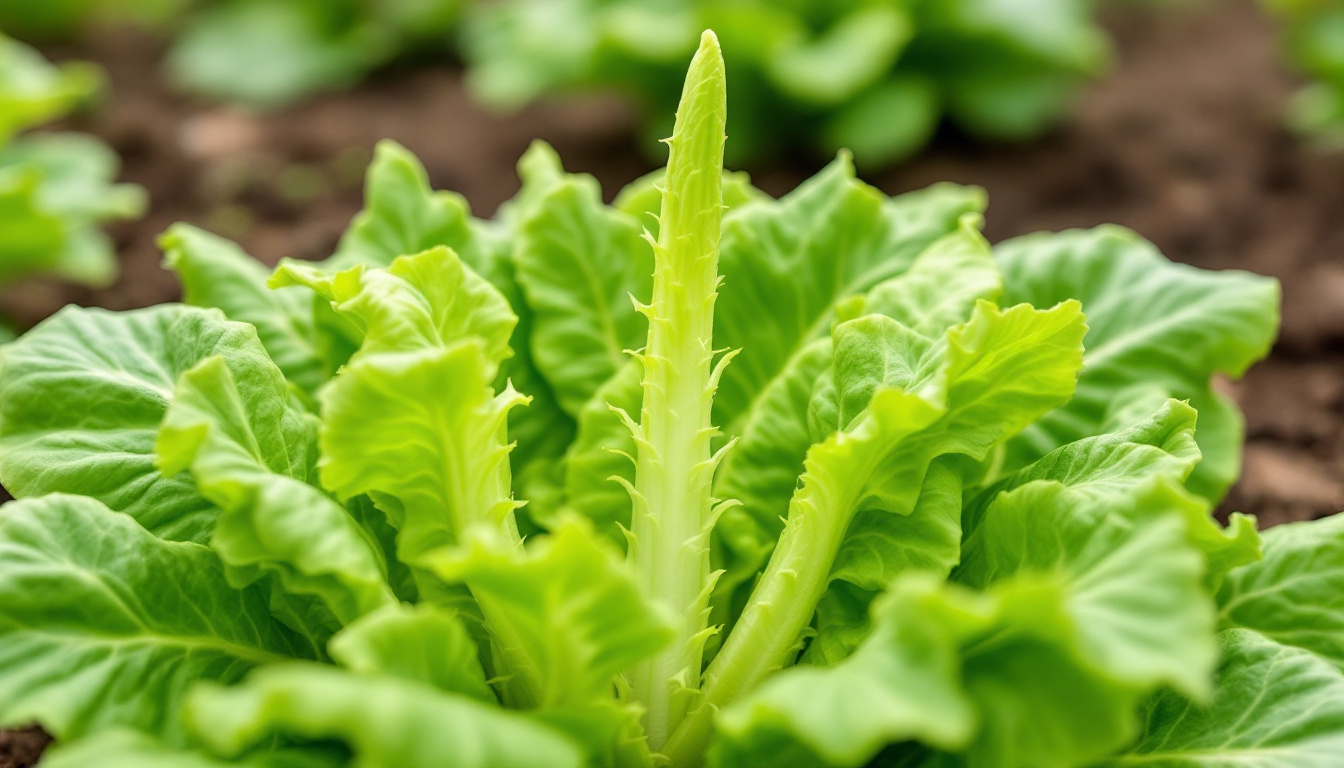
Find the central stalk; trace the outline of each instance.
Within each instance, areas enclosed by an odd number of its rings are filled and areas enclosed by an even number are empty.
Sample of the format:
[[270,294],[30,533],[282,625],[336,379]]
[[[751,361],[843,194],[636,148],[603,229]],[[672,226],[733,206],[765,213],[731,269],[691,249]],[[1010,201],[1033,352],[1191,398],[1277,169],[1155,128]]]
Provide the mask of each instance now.
[[710,488],[718,456],[711,455],[711,441],[719,434],[711,422],[711,408],[718,377],[729,355],[714,364],[713,319],[718,283],[719,241],[723,210],[722,169],[726,114],[725,68],[716,36],[707,30],[690,66],[672,136],[657,240],[650,239],[656,255],[652,303],[639,309],[649,320],[648,346],[637,356],[643,365],[643,405],[639,424],[628,421],[638,443],[629,556],[636,578],[647,593],[673,609],[680,620],[676,640],[659,654],[630,670],[632,694],[646,707],[645,724],[650,746],[657,751],[684,716],[699,686],[704,641],[708,635],[708,596],[712,585],[708,536],[717,512]]

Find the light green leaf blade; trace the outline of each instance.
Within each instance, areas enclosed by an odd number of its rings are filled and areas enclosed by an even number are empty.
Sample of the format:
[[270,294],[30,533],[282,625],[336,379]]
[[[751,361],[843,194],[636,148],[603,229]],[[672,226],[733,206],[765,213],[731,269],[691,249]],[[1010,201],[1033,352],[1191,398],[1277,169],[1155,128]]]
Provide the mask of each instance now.
[[[518,215],[513,256],[519,282],[533,315],[532,354],[537,366],[553,387],[562,407],[574,418],[602,384],[627,362],[625,350],[641,347],[647,322],[635,311],[631,296],[645,302],[650,298],[653,252],[642,240],[640,223],[625,213],[604,206],[596,180],[589,176],[564,174],[552,149],[536,144],[520,164],[525,188],[521,194],[533,197]],[[541,171],[534,167],[544,159],[550,166]]]
[[456,615],[430,606],[393,605],[367,615],[337,633],[328,644],[328,653],[342,666],[356,673],[367,675],[386,675],[428,684],[440,690],[458,694],[489,703],[496,703],[496,697],[488,685],[478,654],[480,650]]
[[[1239,412],[1210,388],[1210,378],[1219,373],[1237,377],[1268,352],[1278,327],[1279,288],[1274,280],[1238,272],[1211,273],[1166,261],[1155,248],[1131,232],[1114,226],[1030,236],[1002,243],[995,251],[1005,279],[1005,300],[1048,304],[1071,297],[1081,301],[1088,317],[1087,360],[1075,397],[1069,404],[1039,421],[1008,446],[1007,469],[1019,467],[1059,446],[1100,432],[1108,406],[1130,386],[1163,387],[1167,396],[1191,400],[1200,411],[1203,425],[1196,437],[1206,457],[1189,479],[1190,489],[1213,500],[1220,499],[1239,472],[1239,452],[1235,450],[1242,431]],[[1221,401],[1215,409],[1203,405],[1212,401]]]
[[613,409],[618,408],[627,413],[639,413],[643,401],[642,368],[638,361],[630,360],[605,383],[579,413],[577,434],[565,452],[563,462],[565,507],[593,521],[596,529],[623,547],[627,544],[621,528],[630,529],[631,503],[628,490],[615,479],[620,478],[632,484],[634,480],[634,446],[630,431]]
[[95,92],[102,82],[101,71],[87,64],[70,64],[59,67],[50,63],[36,50],[14,39],[0,35],[0,145],[6,144],[17,132],[62,116]]
[[1337,514],[1316,521],[1292,523],[1273,527],[1264,532],[1264,560],[1229,572],[1218,596],[1223,627],[1241,627],[1254,630],[1276,642],[1305,649],[1344,669],[1344,515]]
[[655,653],[673,638],[672,618],[642,595],[616,553],[580,518],[566,518],[551,534],[531,543],[527,550],[486,534],[470,538],[462,552],[442,551],[433,556],[432,567],[445,580],[465,582],[477,596],[488,595],[509,617],[508,624],[517,631],[514,637],[498,638],[503,653],[514,655],[514,673],[534,677],[533,687],[541,692],[540,707],[559,710],[609,703],[616,675],[637,661]]
[[398,553],[402,561],[415,566],[428,551],[455,542],[468,525],[481,521],[497,527],[512,527],[514,504],[508,484],[508,451],[504,430],[509,410],[526,400],[510,389],[496,396],[490,389],[494,371],[477,340],[465,340],[447,348],[360,356],[321,394],[325,418],[320,437],[323,457],[320,463],[323,484],[342,499],[363,494],[392,496],[398,503],[383,506],[398,534]]
[[342,507],[315,487],[316,421],[292,400],[279,368],[259,364],[233,375],[222,356],[207,358],[180,377],[157,440],[158,466],[168,475],[189,469],[199,491],[222,510],[209,544],[230,567],[231,581],[241,586],[271,575],[279,581],[271,588],[287,596],[319,601],[329,614],[326,632],[397,600],[387,582],[386,567],[378,542]]
[[[1065,445],[981,492],[963,511],[963,526],[969,535],[978,527],[988,506],[1002,494],[1037,481],[1058,484],[1070,503],[1080,508],[1095,508],[1132,495],[1159,477],[1183,483],[1201,457],[1194,439],[1197,414],[1187,403],[1167,399],[1153,412],[1120,429]],[[1215,590],[1227,570],[1256,561],[1260,556],[1260,544],[1253,519],[1233,512],[1226,530],[1214,521],[1204,505],[1181,499],[1177,493],[1171,499],[1186,517],[1187,537],[1206,558],[1205,583]],[[1146,401],[1135,404],[1146,408]]]
[[962,561],[953,578],[981,590],[1001,580],[1020,575],[1059,579],[1066,587],[1064,609],[1075,624],[1072,631],[1083,653],[1097,667],[1132,686],[1172,685],[1192,696],[1205,696],[1216,659],[1214,641],[1215,616],[1203,581],[1205,561],[1190,543],[1186,531],[1187,506],[1203,512],[1207,508],[1181,489],[1177,481],[1158,476],[1125,494],[1092,503],[1056,481],[1036,481],[999,495],[962,548]]
[[[327,272],[339,272],[360,264],[372,267],[387,267],[398,257],[416,254],[440,246],[446,246],[459,252],[470,261],[477,254],[469,245],[473,239],[470,211],[465,199],[454,193],[432,190],[424,166],[405,148],[393,141],[385,140],[379,143],[368,171],[365,190],[365,208],[355,218],[340,242],[335,255],[323,265]],[[481,268],[481,264],[472,262],[474,267]]]
[[205,542],[217,512],[186,477],[165,478],[156,467],[155,438],[179,376],[206,357],[223,354],[231,371],[271,365],[253,327],[226,321],[220,312],[173,305],[120,313],[72,308],[61,311],[0,352],[0,482],[19,499],[54,492],[87,494],[136,519],[147,529],[163,538]]
[[188,689],[199,680],[236,681],[252,668],[296,657],[311,658],[318,651],[271,619],[264,591],[230,588],[215,553],[198,544],[166,542],[90,498],[53,495],[6,505],[0,519],[0,679],[0,688],[8,692],[0,704],[0,725],[19,725],[36,720],[59,739],[72,739],[121,725],[160,735],[172,745],[186,739],[179,709]]
[[951,763],[976,768],[1086,764],[1123,744],[1132,730],[1132,710],[1138,699],[1132,688],[1099,673],[1071,646],[1064,585],[1032,578],[1007,580],[982,595],[941,581],[930,573],[904,576],[873,605],[874,631],[852,656],[829,668],[801,666],[780,674],[720,716],[717,766],[778,765],[852,767],[866,765],[885,745],[912,740],[957,755]]
[[948,461],[935,461],[929,466],[918,501],[909,516],[899,517],[879,509],[859,510],[851,523],[832,568],[833,582],[818,608],[817,631],[802,657],[802,662],[826,666],[834,664],[849,655],[866,636],[869,624],[867,606],[873,595],[884,590],[901,575],[914,572],[930,573],[945,578],[959,561],[962,537],[961,522],[963,479]]
[[336,740],[349,746],[360,768],[433,768],[450,764],[456,768],[579,768],[582,764],[578,749],[556,731],[520,714],[507,712],[466,697],[443,692],[423,684],[392,677],[360,675],[325,666],[292,664],[268,667],[250,676],[244,684],[230,688],[201,686],[189,702],[187,716],[198,736],[215,752],[234,758],[278,735],[307,740]]
[[844,155],[817,176],[777,202],[746,205],[729,213],[724,220],[720,262],[725,288],[715,310],[715,347],[744,350],[725,372],[715,402],[715,422],[732,435],[741,433],[739,423],[770,383],[807,343],[826,334],[833,317],[833,305],[839,300],[865,291],[890,277],[902,273],[928,244],[954,230],[961,215],[983,209],[983,194],[977,190],[945,185],[891,199],[855,179],[853,166]]
[[305,291],[285,288],[271,290],[266,287],[269,271],[231,242],[186,224],[176,224],[160,237],[159,245],[165,251],[165,265],[178,273],[183,284],[184,302],[196,306],[219,308],[232,320],[252,324],[270,356],[288,380],[311,394],[331,376],[318,352],[311,297]]
[[[765,562],[779,534],[807,452],[816,437],[808,425],[808,411],[815,383],[832,362],[832,343],[827,338],[812,342],[792,357],[784,369],[762,393],[744,423],[738,443],[725,459],[716,480],[716,494],[739,500],[743,506],[727,510],[718,525],[719,555],[727,571],[716,586],[715,605],[719,622],[730,620],[732,593],[753,578]],[[978,299],[993,299],[1000,290],[998,274],[986,243],[978,231],[979,215],[965,214],[957,231],[937,240],[917,257],[906,272],[881,283],[866,295],[843,302],[838,311],[842,319],[877,313],[895,319],[922,336],[941,337],[949,327],[967,321]]]
[[331,302],[333,309],[362,332],[361,351],[367,353],[407,351],[441,347],[464,338],[479,338],[484,344],[484,351],[496,365],[511,355],[509,340],[518,319],[504,297],[496,288],[465,265],[453,250],[441,246],[411,255],[398,257],[385,269],[369,269],[359,266],[331,275],[297,262],[284,263],[275,273],[270,285],[281,288],[293,285],[306,285]]
[[145,734],[127,730],[111,730],[67,744],[56,745],[42,755],[43,768],[88,768],[95,765],[101,768],[228,768],[232,766],[246,768],[336,768],[345,764],[345,756],[332,749],[311,748],[301,750],[287,749],[255,754],[236,760],[223,760],[200,751],[168,746]]
[[[862,509],[880,510],[897,517],[911,514],[930,465],[939,456],[958,453],[978,462],[995,446],[1068,397],[1082,362],[1081,338],[1087,329],[1076,301],[1041,312],[1023,304],[1004,311],[980,301],[970,321],[952,329],[936,343],[878,314],[837,325],[835,336],[834,388],[817,392],[832,429],[843,428],[811,448],[778,545],[731,634],[706,671],[703,698],[668,744],[677,755],[695,753],[708,744],[710,715],[753,689],[778,667],[790,663],[818,605],[829,587],[831,570],[855,514]],[[871,400],[857,415],[849,412],[865,390]]]
[[1220,633],[1221,661],[1211,705],[1194,704],[1173,692],[1162,692],[1147,704],[1143,713],[1144,735],[1123,754],[1099,764],[1098,768],[1123,768],[1134,765],[1149,768],[1331,768],[1337,765],[1344,746],[1344,677],[1336,667],[1306,651],[1278,644],[1250,630],[1231,629]]

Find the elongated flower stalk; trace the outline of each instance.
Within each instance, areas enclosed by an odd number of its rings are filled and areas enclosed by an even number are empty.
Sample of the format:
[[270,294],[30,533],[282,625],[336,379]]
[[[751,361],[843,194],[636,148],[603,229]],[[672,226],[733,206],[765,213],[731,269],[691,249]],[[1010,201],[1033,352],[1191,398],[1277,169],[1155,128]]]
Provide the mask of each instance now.
[[643,364],[643,406],[639,424],[625,417],[638,445],[635,482],[629,489],[634,503],[629,552],[630,563],[645,592],[673,609],[681,620],[676,639],[665,651],[633,668],[630,679],[633,696],[645,706],[645,724],[650,746],[657,751],[684,715],[699,683],[703,644],[708,635],[708,597],[715,577],[710,573],[709,532],[723,505],[711,497],[711,477],[724,449],[712,455],[711,442],[718,432],[711,422],[711,405],[719,377],[731,354],[722,356],[715,365],[712,341],[714,305],[717,297],[719,241],[723,210],[722,168],[726,115],[725,68],[716,36],[707,31],[691,64],[676,119],[656,241],[646,234],[656,253],[652,303],[638,308],[649,320],[648,345],[637,357]]

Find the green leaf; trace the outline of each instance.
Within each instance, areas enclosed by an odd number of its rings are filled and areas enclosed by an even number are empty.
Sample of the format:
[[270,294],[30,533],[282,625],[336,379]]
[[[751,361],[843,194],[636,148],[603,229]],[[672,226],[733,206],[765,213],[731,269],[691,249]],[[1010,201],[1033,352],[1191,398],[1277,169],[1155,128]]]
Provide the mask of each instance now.
[[103,220],[138,217],[145,208],[145,192],[138,186],[112,183],[120,161],[114,152],[95,138],[78,134],[42,134],[23,137],[0,149],[0,257],[0,280],[9,280],[45,272],[64,279],[101,288],[113,282],[117,267],[111,240],[97,228]]
[[767,66],[772,84],[785,94],[798,100],[828,106],[845,103],[876,81],[892,66],[915,31],[908,11],[898,6],[870,5],[856,9],[833,23],[820,36],[777,47]]
[[623,547],[626,543],[623,531],[630,528],[631,504],[629,493],[617,478],[634,483],[633,440],[629,430],[614,409],[620,409],[626,413],[639,413],[643,402],[642,367],[636,360],[630,360],[601,387],[578,415],[578,430],[563,459],[565,506],[593,521],[598,530]]
[[[1031,465],[1008,476],[980,494],[963,512],[963,525],[969,537],[979,526],[988,508],[1001,494],[1038,481],[1058,486],[1060,493],[1079,509],[1096,508],[1130,496],[1159,477],[1178,483],[1184,482],[1201,457],[1194,438],[1197,413],[1188,404],[1168,399],[1156,411],[1127,427],[1062,446]],[[1228,570],[1260,559],[1260,542],[1253,519],[1233,512],[1226,530],[1217,524],[1207,512],[1207,506],[1174,493],[1171,501],[1185,514],[1188,539],[1207,559],[1205,582],[1215,590]]]
[[365,191],[365,207],[355,218],[341,240],[334,256],[324,265],[327,271],[341,271],[360,264],[372,267],[388,267],[397,257],[420,253],[438,246],[446,246],[457,251],[478,269],[483,265],[472,261],[475,250],[469,246],[474,240],[469,206],[459,194],[432,190],[424,166],[405,148],[391,140],[382,140],[377,146],[374,159],[368,170]]
[[250,676],[244,684],[231,688],[201,686],[190,700],[186,714],[198,736],[217,753],[234,759],[277,735],[313,741],[332,740],[347,744],[354,754],[354,765],[370,768],[431,768],[448,765],[458,768],[579,768],[582,764],[577,747],[552,729],[520,714],[503,711],[467,697],[446,693],[422,684],[391,677],[359,675],[316,664],[273,665]]
[[[980,461],[996,445],[1066,399],[1082,362],[1081,338],[1087,329],[1076,301],[1041,312],[1023,304],[1003,311],[981,301],[969,322],[952,329],[938,342],[916,334],[888,317],[872,315],[840,324],[835,331],[834,385],[814,397],[814,411],[830,413],[832,434],[810,450],[779,543],[730,636],[707,670],[703,699],[669,743],[670,756],[698,753],[707,744],[710,714],[758,686],[776,667],[788,664],[830,582],[831,569],[856,512],[871,508],[895,516],[911,515],[932,460],[955,453]],[[849,413],[865,391],[870,399],[864,411]]]
[[610,701],[616,676],[638,660],[649,657],[667,644],[672,637],[673,620],[665,609],[650,602],[639,590],[618,556],[579,518],[567,518],[550,534],[532,543],[527,550],[489,535],[471,536],[462,552],[442,551],[432,556],[432,567],[445,580],[465,582],[476,595],[489,595],[509,616],[509,625],[518,631],[516,637],[500,638],[502,651],[515,657],[514,673],[532,677],[542,694],[538,705],[551,709],[580,708]]
[[478,654],[479,649],[456,615],[428,606],[393,605],[363,617],[336,634],[328,645],[329,654],[343,667],[363,675],[386,675],[429,684],[445,692],[460,694],[492,704],[496,699],[486,680]]
[[[779,533],[807,451],[815,440],[806,420],[814,384],[831,362],[831,343],[819,339],[795,353],[781,373],[766,388],[743,425],[739,442],[725,460],[716,482],[716,494],[743,502],[741,508],[726,511],[721,525],[727,526],[723,542],[733,548],[733,563],[757,570],[765,561],[758,553],[766,554]],[[892,318],[917,334],[929,337],[941,337],[947,329],[968,319],[978,299],[994,299],[1000,290],[998,273],[983,237],[978,232],[979,216],[970,213],[963,218],[958,231],[941,238],[924,250],[903,274],[885,281],[864,295],[846,303],[842,310],[848,318],[877,313]],[[748,515],[759,530],[751,534],[743,530]],[[867,406],[865,398],[858,408]]]
[[[324,3],[271,3],[260,0],[244,0],[200,10],[176,38],[167,59],[168,73],[177,87],[219,100],[272,109],[319,91],[350,86],[387,55],[378,41],[361,28],[343,29],[334,10]],[[254,66],[257,61],[268,62],[260,71]]]
[[743,350],[733,365],[726,369],[715,402],[715,420],[730,434],[740,434],[740,424],[772,381],[786,370],[789,360],[813,340],[825,335],[834,319],[833,308],[837,301],[863,292],[908,269],[914,258],[936,239],[955,230],[962,215],[983,209],[983,192],[946,184],[892,199],[855,179],[852,165],[844,155],[819,174],[777,202],[748,205],[734,211],[724,221],[720,270],[726,286],[715,313],[715,347]]
[[1344,669],[1344,515],[1337,514],[1320,520],[1275,526],[1264,533],[1264,560],[1229,572],[1218,596],[1223,626],[1252,629],[1276,642],[1305,649]]
[[1338,669],[1308,652],[1275,643],[1252,631],[1233,629],[1220,633],[1221,661],[1211,705],[1190,702],[1174,692],[1163,692],[1148,702],[1143,713],[1144,735],[1123,754],[1100,764],[1099,768],[1147,767],[1152,768],[1228,768],[1235,765],[1257,768],[1330,768],[1338,764],[1344,745],[1344,678]]
[[1188,487],[1216,502],[1239,473],[1242,426],[1237,408],[1210,387],[1215,373],[1236,377],[1267,353],[1278,328],[1279,289],[1276,280],[1239,272],[1212,273],[1166,261],[1154,247],[1126,229],[1111,227],[1027,236],[1003,243],[995,250],[1005,280],[1005,300],[1047,305],[1069,297],[1081,301],[1089,321],[1086,362],[1075,397],[1064,407],[1040,420],[1009,445],[1006,468],[1017,468],[1068,442],[1100,433],[1109,405],[1133,386],[1160,387],[1169,398],[1188,399],[1201,415],[1201,429],[1197,437],[1204,458],[1191,475]]
[[869,626],[867,609],[873,594],[884,590],[902,574],[914,572],[930,573],[945,578],[959,561],[962,535],[961,522],[963,478],[948,462],[936,461],[929,466],[917,504],[908,517],[894,519],[890,513],[879,509],[864,509],[855,514],[832,568],[832,583],[818,608],[817,635],[810,642],[802,658],[804,662],[826,666],[837,662],[849,655],[866,635]]
[[58,67],[46,61],[38,51],[14,39],[0,35],[0,146],[6,144],[17,132],[63,116],[81,102],[87,100],[102,84],[101,72],[91,65],[79,63]]
[[185,476],[165,478],[156,467],[155,440],[179,376],[207,357],[222,355],[231,371],[272,366],[252,326],[226,321],[221,312],[164,304],[154,308],[121,313],[72,308],[61,311],[0,352],[0,482],[19,499],[55,492],[86,494],[134,518],[149,531],[167,539],[204,542],[210,534],[217,512]]
[[1120,747],[1133,732],[1132,711],[1139,698],[1132,687],[1098,672],[1071,642],[1074,620],[1065,609],[1066,586],[1050,580],[1018,578],[1005,581],[981,595],[925,574],[905,576],[873,605],[874,632],[851,657],[830,668],[801,666],[775,676],[751,696],[723,712],[718,721],[720,740],[714,751],[719,766],[863,766],[888,744],[912,740],[961,756],[954,764],[977,768],[1011,768],[1040,765],[1084,765]]
[[453,250],[441,245],[413,255],[396,257],[386,269],[366,269],[362,264],[332,275],[294,261],[282,265],[270,281],[274,288],[303,284],[330,301],[334,310],[362,332],[362,352],[366,354],[440,348],[464,338],[478,338],[483,344],[483,351],[495,365],[511,355],[509,339],[518,320],[504,296],[492,285],[466,266]]
[[1132,686],[1171,685],[1195,697],[1205,696],[1216,659],[1213,638],[1215,618],[1203,580],[1204,560],[1188,540],[1185,520],[1190,506],[1203,510],[1176,482],[1158,476],[1126,493],[1116,493],[1103,500],[1091,500],[1058,481],[1038,480],[998,495],[962,548],[962,561],[953,578],[981,590],[1003,579],[1023,574],[1058,579],[1066,586],[1064,610],[1073,618],[1073,632],[1085,656],[1096,666]]
[[199,751],[168,746],[144,734],[128,730],[111,730],[67,744],[56,745],[42,755],[43,768],[84,768],[95,765],[105,768],[228,768],[233,765],[248,768],[336,768],[345,764],[346,758],[333,750],[315,749],[299,750],[289,749],[251,755],[238,760],[222,760]]
[[159,245],[165,251],[165,265],[179,274],[183,284],[184,301],[190,305],[219,308],[231,320],[253,324],[268,353],[288,380],[311,394],[334,373],[325,369],[318,352],[311,298],[305,291],[294,289],[267,289],[269,271],[231,242],[186,224],[176,224],[160,237]]
[[249,584],[272,573],[278,580],[277,591],[317,600],[329,611],[328,632],[384,605],[395,603],[378,542],[343,508],[315,487],[316,420],[291,400],[284,379],[276,367],[257,365],[234,376],[223,357],[205,359],[180,377],[157,440],[158,466],[169,476],[189,468],[200,492],[222,509],[210,543],[230,567],[230,578],[237,585]]
[[627,214],[603,206],[599,184],[589,175],[565,175],[553,150],[536,143],[520,163],[526,195],[532,198],[516,222],[517,231],[513,253],[518,279],[535,320],[530,342],[537,367],[552,385],[563,408],[576,418],[585,403],[626,361],[625,350],[641,347],[646,323],[633,307],[632,296],[644,302],[649,299],[653,266],[652,250],[642,241],[639,223]]
[[61,741],[113,727],[127,726],[159,735],[171,744],[181,744],[186,736],[178,713],[187,690],[198,680],[235,681],[252,668],[295,657],[312,657],[317,651],[271,619],[264,591],[230,588],[218,558],[205,546],[159,540],[128,518],[89,498],[54,495],[6,505],[0,519],[0,678],[0,688],[8,692],[0,704],[0,724],[12,726],[37,721]]

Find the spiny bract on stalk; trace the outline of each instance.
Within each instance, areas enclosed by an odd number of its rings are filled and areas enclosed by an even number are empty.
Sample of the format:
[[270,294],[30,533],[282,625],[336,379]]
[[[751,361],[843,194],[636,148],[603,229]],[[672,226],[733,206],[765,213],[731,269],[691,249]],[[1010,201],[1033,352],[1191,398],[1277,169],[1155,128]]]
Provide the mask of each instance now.
[[1266,277],[1173,265],[1133,233],[1114,227],[1023,237],[991,249],[980,233],[983,192],[946,184],[891,199],[856,179],[847,154],[779,201],[722,169],[725,78],[716,40],[707,32],[690,68],[667,171],[633,182],[607,207],[593,178],[565,173],[551,148],[537,143],[519,163],[523,190],[490,221],[472,218],[462,197],[430,189],[424,169],[400,146],[382,143],[368,174],[367,202],[328,261],[264,268],[225,240],[181,224],[161,240],[188,302],[128,312],[68,308],[0,351],[0,482],[20,500],[0,508],[0,727],[37,721],[59,740],[43,765],[69,767],[648,768],[883,765],[986,768],[1257,764],[1329,768],[1344,746],[1344,516],[1257,533],[1252,519],[1233,514],[1224,528],[1209,513],[1239,472],[1241,414],[1211,382],[1240,375],[1267,351],[1277,330],[1278,286]]

